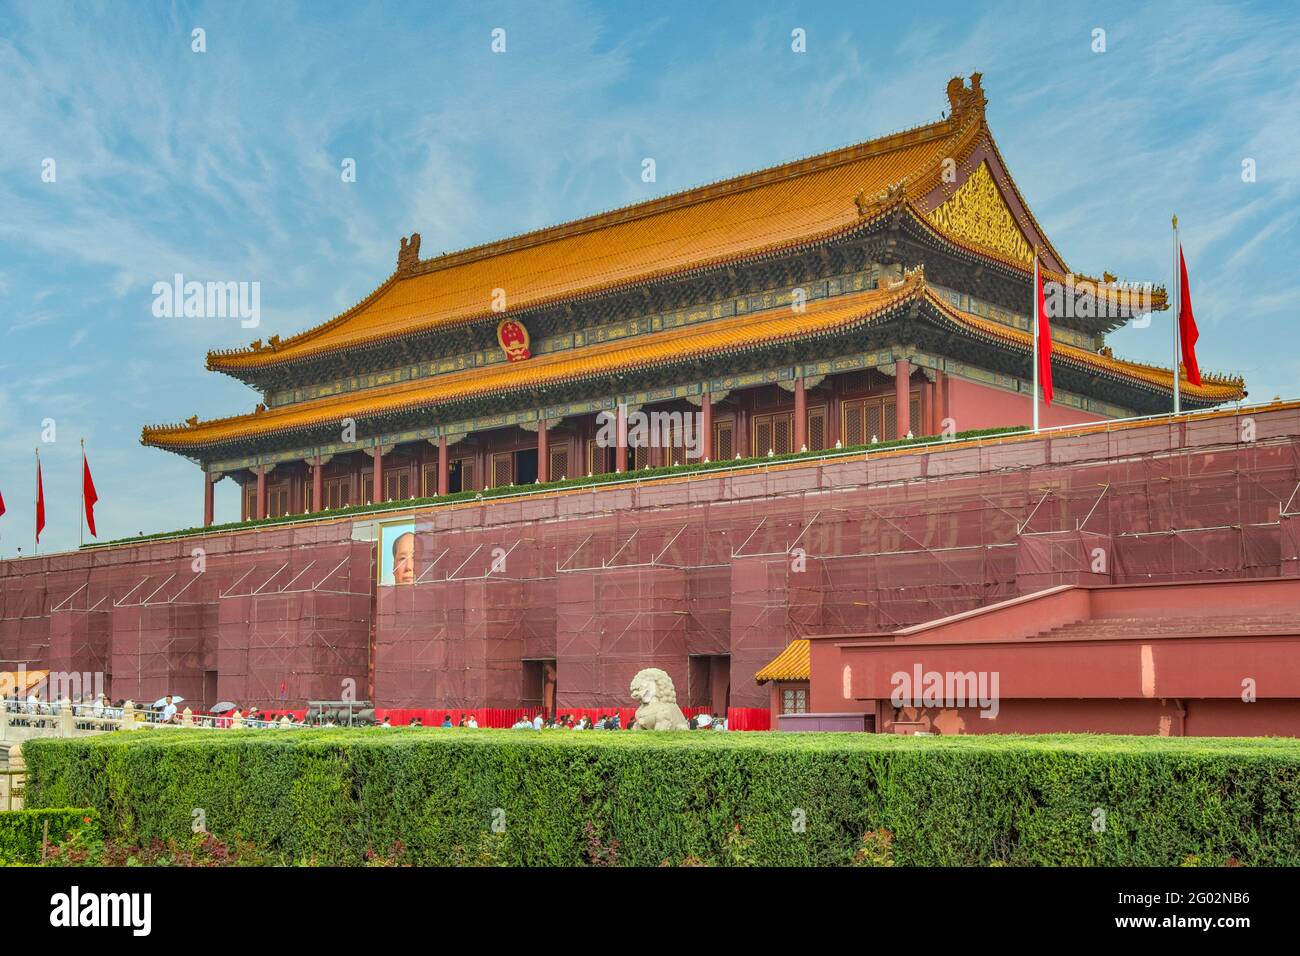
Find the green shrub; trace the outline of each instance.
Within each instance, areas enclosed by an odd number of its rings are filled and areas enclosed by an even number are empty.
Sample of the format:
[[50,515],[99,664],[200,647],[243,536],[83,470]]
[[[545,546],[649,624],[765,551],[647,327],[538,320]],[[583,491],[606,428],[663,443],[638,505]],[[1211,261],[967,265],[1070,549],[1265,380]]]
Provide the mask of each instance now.
[[0,865],[35,864],[41,862],[43,845],[53,850],[62,844],[84,838],[95,839],[98,835],[98,812],[92,808],[65,808],[29,809],[0,812]]
[[194,810],[202,808],[208,830],[223,841],[248,841],[271,862],[357,865],[367,862],[478,865],[846,865],[853,862],[903,865],[1177,865],[1192,856],[1207,865],[1300,865],[1300,741],[1122,737],[1085,735],[910,737],[862,734],[527,733],[503,729],[339,729],[292,731],[133,731],[80,739],[40,739],[25,743],[28,806],[90,805],[98,809],[106,836],[129,846],[189,839]]
[[[893,834],[888,830],[882,829],[878,831],[870,831],[863,835],[860,848],[854,856],[851,865],[858,867],[894,867],[892,849]],[[1001,861],[995,861],[993,865]]]

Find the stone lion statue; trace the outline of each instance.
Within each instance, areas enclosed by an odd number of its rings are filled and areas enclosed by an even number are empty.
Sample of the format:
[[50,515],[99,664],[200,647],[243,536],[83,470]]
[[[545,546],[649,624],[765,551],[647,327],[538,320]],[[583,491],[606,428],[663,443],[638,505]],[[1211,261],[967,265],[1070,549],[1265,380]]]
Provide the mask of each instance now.
[[641,703],[635,714],[635,728],[648,730],[688,730],[689,725],[676,701],[675,688],[671,678],[664,670],[656,668],[647,668],[638,672],[631,682],[630,689],[631,696]]

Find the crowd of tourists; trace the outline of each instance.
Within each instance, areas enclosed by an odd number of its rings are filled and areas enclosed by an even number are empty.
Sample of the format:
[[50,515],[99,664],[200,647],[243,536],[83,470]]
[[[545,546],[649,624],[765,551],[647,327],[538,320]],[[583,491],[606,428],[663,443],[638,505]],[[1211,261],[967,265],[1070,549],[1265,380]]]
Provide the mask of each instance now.
[[[510,729],[537,730],[562,729],[571,730],[610,730],[635,729],[636,725],[635,719],[629,722],[627,727],[623,728],[620,713],[600,717],[594,721],[589,717],[584,715],[575,719],[572,715],[566,717],[544,718],[540,714],[532,718],[522,717]],[[728,730],[726,718],[713,718],[708,715],[699,715],[689,719],[689,730],[706,729],[722,731]],[[451,726],[445,722],[443,726]]]
[[[510,728],[518,730],[601,730],[614,731],[635,729],[635,718],[624,726],[620,713],[614,713],[593,719],[587,715],[545,717],[540,713],[533,717],[521,716]],[[297,727],[311,726],[328,728],[347,725],[337,721],[331,712],[309,713],[304,720],[296,720],[291,713],[278,718],[252,707],[240,717],[243,726],[252,728]],[[20,724],[24,716],[58,716],[62,713],[63,702],[43,700],[38,690],[32,690],[24,699],[15,691],[3,700],[4,707]],[[106,695],[101,694],[68,704],[74,717],[122,720],[126,701],[110,702]],[[136,707],[137,720],[163,724],[178,724],[183,722],[177,706],[183,699],[167,696],[151,707]],[[228,727],[232,725],[232,714],[239,711],[235,705],[226,703],[221,713],[194,715],[193,720],[197,726]],[[727,731],[727,719],[701,714],[689,718],[689,729]],[[361,726],[395,727],[387,715],[378,722],[372,709],[356,712],[354,724]],[[447,713],[439,727],[475,729],[480,726],[474,714],[464,714],[456,721]],[[408,726],[424,726],[419,717],[411,720]]]
[[[32,690],[24,699],[15,690],[4,701],[5,709],[16,715],[33,715],[58,716],[62,714],[63,704],[60,700],[46,701],[38,690]],[[110,702],[106,695],[102,694],[68,704],[73,715],[77,717],[99,717],[120,719],[125,701]]]

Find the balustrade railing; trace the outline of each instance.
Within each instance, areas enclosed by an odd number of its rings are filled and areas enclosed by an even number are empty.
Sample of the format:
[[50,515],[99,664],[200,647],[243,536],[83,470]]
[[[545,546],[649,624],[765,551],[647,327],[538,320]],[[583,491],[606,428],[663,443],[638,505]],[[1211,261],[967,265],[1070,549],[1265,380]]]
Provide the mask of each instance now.
[[20,732],[12,736],[68,736],[145,728],[197,728],[220,729],[267,728],[296,728],[304,725],[282,717],[278,720],[246,717],[237,711],[230,715],[194,714],[190,708],[175,710],[164,720],[165,709],[155,707],[138,707],[130,700],[119,707],[81,702],[76,703],[66,699],[53,702],[11,699],[0,702],[0,740],[9,737],[11,728]]

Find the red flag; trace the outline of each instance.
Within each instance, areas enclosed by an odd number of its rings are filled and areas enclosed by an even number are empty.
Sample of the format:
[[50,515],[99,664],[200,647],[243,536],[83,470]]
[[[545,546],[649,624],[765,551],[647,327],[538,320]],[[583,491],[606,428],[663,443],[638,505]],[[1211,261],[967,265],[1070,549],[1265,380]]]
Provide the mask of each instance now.
[[93,509],[98,499],[86,456],[83,450],[83,494],[86,519],[89,530],[93,537],[97,537]]
[[1195,347],[1199,334],[1194,318],[1190,294],[1188,274],[1180,243],[1179,246],[1180,276],[1180,305],[1178,318],[1181,354],[1188,382],[1198,386],[1202,384],[1195,352]]
[[1050,406],[1053,396],[1051,359],[1052,343],[1049,318],[1046,307],[1041,267],[1036,259],[1037,312],[1036,333],[1038,340],[1038,354],[1039,378],[1044,403]]
[[3,496],[4,495],[0,494],[0,517],[4,514],[6,509],[4,503]]
[[39,536],[45,525],[45,511],[42,479],[39,458],[37,458],[37,467],[36,530],[36,542],[39,543]]

